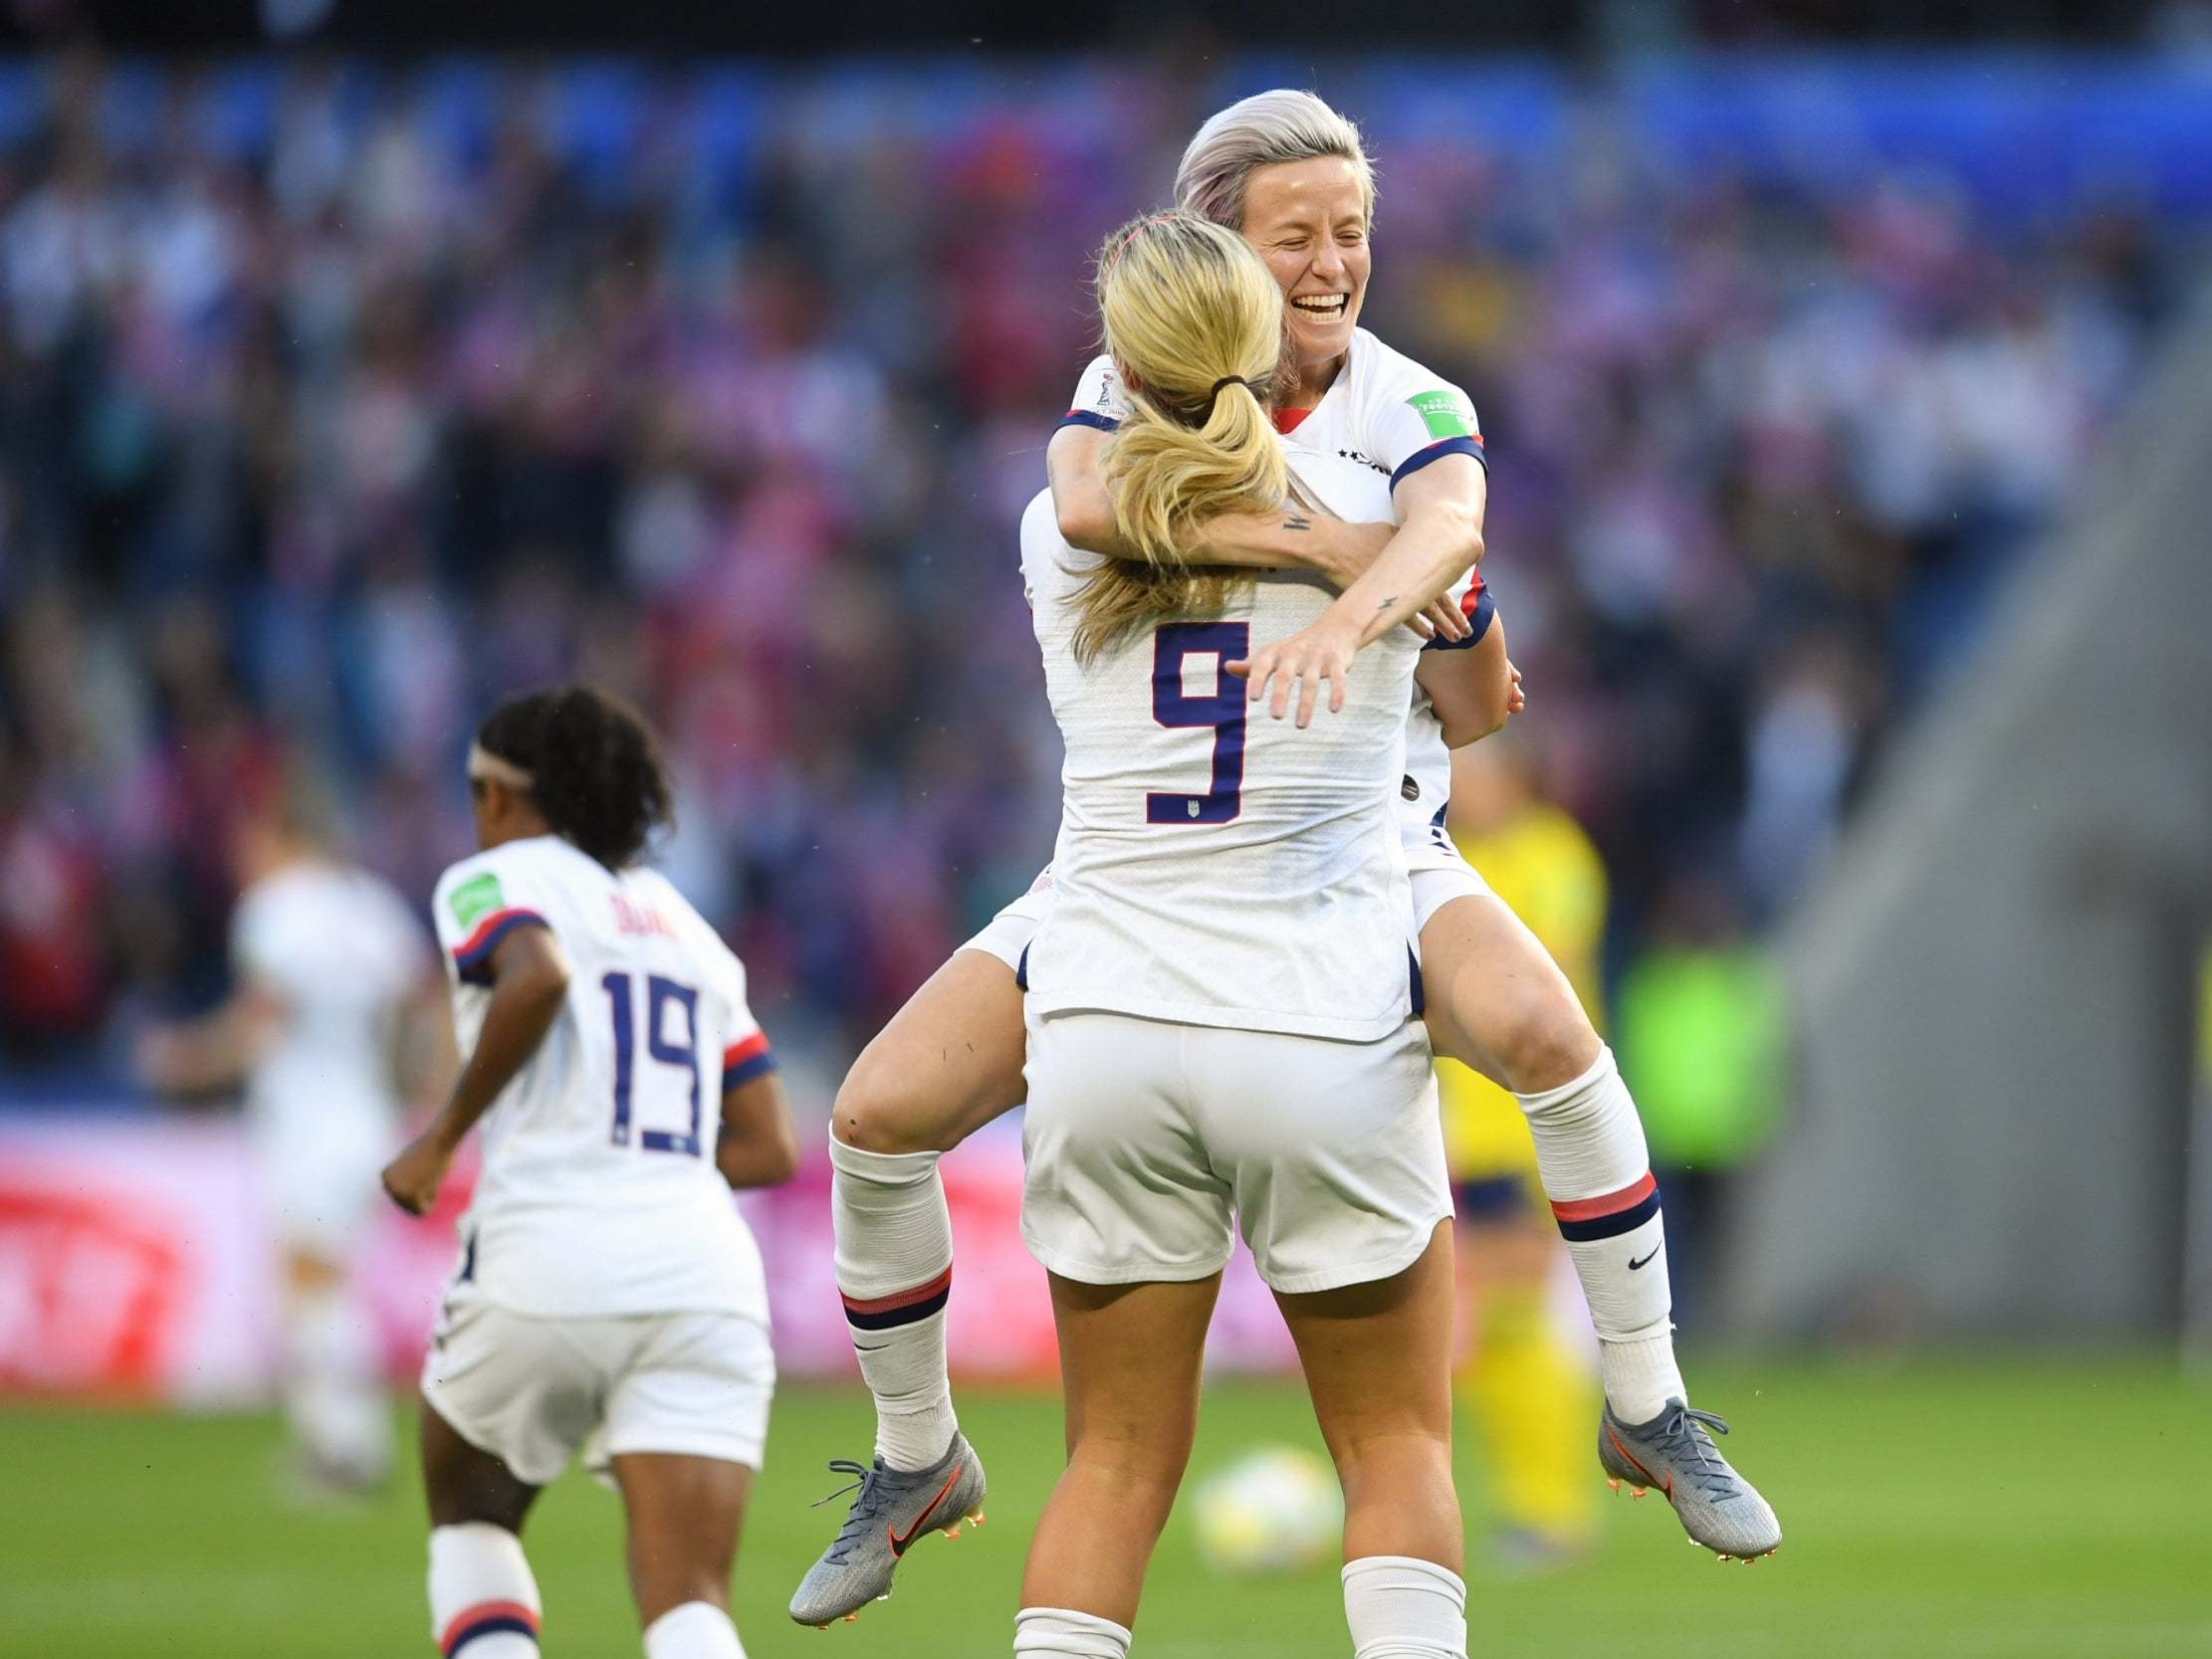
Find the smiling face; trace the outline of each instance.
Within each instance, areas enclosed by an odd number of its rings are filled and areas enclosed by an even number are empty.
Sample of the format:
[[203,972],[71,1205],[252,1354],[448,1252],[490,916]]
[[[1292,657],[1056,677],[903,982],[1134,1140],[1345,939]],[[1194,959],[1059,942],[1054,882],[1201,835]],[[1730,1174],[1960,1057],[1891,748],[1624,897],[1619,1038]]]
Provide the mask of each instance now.
[[1286,299],[1286,327],[1300,384],[1289,400],[1293,406],[1318,399],[1343,363],[1358,318],[1370,273],[1367,197],[1354,163],[1341,157],[1329,156],[1257,167],[1246,184],[1243,236],[1264,259]]

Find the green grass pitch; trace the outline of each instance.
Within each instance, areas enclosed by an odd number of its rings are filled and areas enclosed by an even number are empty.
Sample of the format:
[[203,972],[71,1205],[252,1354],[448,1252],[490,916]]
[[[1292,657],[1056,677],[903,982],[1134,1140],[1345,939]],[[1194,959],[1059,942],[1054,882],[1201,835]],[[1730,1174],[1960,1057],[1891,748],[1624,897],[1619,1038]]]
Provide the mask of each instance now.
[[[1692,1367],[1702,1396],[1734,1421],[1729,1447],[1775,1500],[1789,1539],[1780,1556],[1756,1566],[1724,1565],[1686,1547],[1661,1500],[1607,1499],[1605,1542],[1590,1560],[1550,1577],[1520,1580],[1470,1566],[1470,1650],[1484,1659],[2177,1659],[2212,1654],[2212,1455],[2201,1423],[2207,1396],[2156,1362],[1990,1359],[1892,1367],[1707,1360]],[[428,1655],[419,1501],[410,1481],[375,1503],[347,1510],[291,1509],[277,1496],[275,1423],[263,1416],[207,1419],[23,1407],[0,1412],[0,1636],[5,1659],[224,1659],[297,1654],[335,1659]],[[993,1474],[990,1525],[957,1541],[929,1540],[907,1561],[896,1598],[825,1634],[791,1627],[781,1610],[790,1586],[841,1517],[843,1504],[807,1508],[832,1483],[821,1463],[864,1447],[866,1403],[849,1390],[789,1387],[777,1399],[769,1468],[757,1489],[738,1571],[739,1624],[751,1654],[961,1659],[1006,1652],[1026,1534],[1059,1463],[1057,1402],[1047,1394],[968,1394],[963,1415]],[[1157,1555],[1138,1629],[1135,1659],[1299,1659],[1348,1653],[1333,1569],[1265,1580],[1217,1580],[1199,1563],[1180,1513]],[[639,1652],[619,1565],[614,1498],[573,1473],[544,1498],[527,1538],[546,1603],[545,1652],[553,1659]],[[1210,1388],[1194,1476],[1248,1441],[1318,1441],[1294,1386],[1242,1383]],[[1461,1437],[1470,1531],[1480,1537],[1482,1483]]]

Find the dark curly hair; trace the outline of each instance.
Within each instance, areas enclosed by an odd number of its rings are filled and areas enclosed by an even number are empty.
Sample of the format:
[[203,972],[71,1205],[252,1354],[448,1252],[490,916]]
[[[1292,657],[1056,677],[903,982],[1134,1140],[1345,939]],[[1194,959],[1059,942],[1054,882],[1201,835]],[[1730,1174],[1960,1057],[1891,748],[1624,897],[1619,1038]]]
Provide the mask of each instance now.
[[476,740],[484,750],[533,774],[533,798],[551,829],[609,869],[616,872],[638,861],[653,834],[672,823],[672,792],[654,736],[641,716],[620,700],[587,685],[573,684],[512,697],[498,705],[479,726]]

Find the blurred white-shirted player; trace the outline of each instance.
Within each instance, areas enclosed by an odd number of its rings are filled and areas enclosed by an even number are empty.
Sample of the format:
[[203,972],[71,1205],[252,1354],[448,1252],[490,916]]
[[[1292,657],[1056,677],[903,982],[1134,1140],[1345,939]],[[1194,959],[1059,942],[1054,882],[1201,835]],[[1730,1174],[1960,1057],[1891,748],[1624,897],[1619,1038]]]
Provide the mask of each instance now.
[[384,1189],[411,1213],[429,1207],[459,1142],[483,1119],[485,1159],[422,1376],[422,1457],[431,1524],[429,1590],[434,1638],[444,1659],[532,1659],[542,1603],[519,1537],[535,1496],[577,1454],[622,1493],[631,1580],[648,1659],[743,1659],[727,1601],[744,1502],[762,1457],[774,1374],[762,1258],[728,1190],[786,1179],[797,1147],[766,1036],[748,1008],[743,964],[665,878],[637,862],[669,812],[670,788],[649,732],[625,706],[580,685],[514,698],[480,726],[467,773],[481,852],[449,869],[436,887],[433,916],[452,970],[455,1032],[467,1057],[443,1111],[383,1171]]
[[157,1088],[196,1093],[243,1080],[246,1124],[266,1206],[283,1252],[281,1388],[300,1475],[336,1490],[374,1485],[388,1472],[392,1454],[389,1409],[368,1315],[347,1290],[349,1260],[376,1202],[376,1172],[401,1138],[402,1058],[443,1052],[433,1033],[442,990],[420,921],[390,885],[332,855],[327,802],[304,774],[294,773],[242,814],[232,850],[243,890],[231,923],[232,996],[203,1020],[149,1034],[140,1047],[140,1069]]

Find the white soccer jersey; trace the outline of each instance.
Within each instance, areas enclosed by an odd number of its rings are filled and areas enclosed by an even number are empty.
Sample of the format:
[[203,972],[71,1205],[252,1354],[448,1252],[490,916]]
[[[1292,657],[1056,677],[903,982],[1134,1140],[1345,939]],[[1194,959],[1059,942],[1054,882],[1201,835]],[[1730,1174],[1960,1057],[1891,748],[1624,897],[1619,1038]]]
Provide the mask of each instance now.
[[[1170,622],[1124,634],[1085,665],[1074,660],[1075,598],[1095,560],[1060,539],[1048,492],[1032,503],[1022,521],[1022,565],[1054,713],[1065,738],[1062,821],[1051,870],[1056,897],[1030,948],[1024,975],[1034,1013],[1104,1010],[1173,1021],[1367,1041],[1390,1034],[1410,1016],[1409,887],[1392,811],[1403,766],[1405,716],[1418,640],[1399,629],[1355,658],[1343,711],[1318,710],[1306,730],[1246,703],[1246,687],[1222,666],[1312,623],[1334,598],[1324,582],[1303,573],[1263,572],[1217,617]],[[1299,481],[1340,517],[1375,518],[1389,513],[1385,482],[1370,470],[1328,457],[1292,454]]]
[[554,1318],[717,1310],[768,1321],[761,1257],[714,1162],[723,1092],[773,1067],[766,1037],[748,1009],[743,964],[661,874],[640,868],[613,874],[569,843],[551,835],[507,843],[452,866],[437,884],[433,913],[453,977],[456,1036],[464,1055],[474,1049],[490,999],[491,958],[499,942],[518,927],[549,927],[566,954],[571,972],[564,1005],[541,1046],[484,1117],[484,1171],[463,1227],[463,1276],[513,1312]]
[[[1445,455],[1462,454],[1485,460],[1475,410],[1463,390],[1380,341],[1366,329],[1355,329],[1346,364],[1322,398],[1290,431],[1290,446],[1359,465],[1388,480],[1389,488]],[[1416,688],[1407,722],[1407,767],[1400,784],[1403,835],[1409,847],[1429,843],[1446,805],[1449,788],[1449,756],[1428,696]],[[1128,412],[1128,401],[1111,357],[1100,355],[1085,368],[1064,421],[1113,431]],[[1457,590],[1477,631],[1456,648],[1474,645],[1492,613],[1489,597],[1478,571]],[[1385,511],[1358,514],[1367,520],[1394,519],[1385,491]]]
[[279,1001],[284,1011],[273,1044],[250,1071],[245,1090],[248,1111],[263,1133],[296,1122],[309,1134],[337,1120],[385,1133],[397,1125],[400,1105],[395,1096],[391,1046],[397,1009],[430,968],[428,942],[412,910],[388,884],[365,872],[322,861],[301,861],[256,882],[240,899],[231,925],[231,952],[240,979]]

